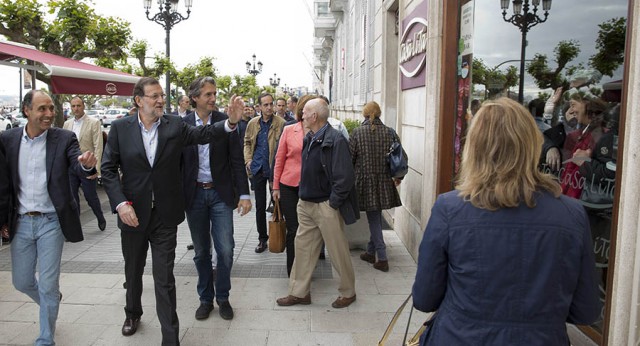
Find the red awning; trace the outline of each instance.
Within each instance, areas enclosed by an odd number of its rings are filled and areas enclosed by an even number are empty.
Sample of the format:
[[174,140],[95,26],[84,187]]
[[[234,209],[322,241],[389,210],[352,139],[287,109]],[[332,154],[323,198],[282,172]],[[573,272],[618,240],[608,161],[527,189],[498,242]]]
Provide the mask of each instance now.
[[[44,68],[37,69],[51,77],[52,93],[59,94],[118,95],[132,96],[135,84],[141,77],[114,70],[85,63],[53,54],[40,51],[31,47],[8,41],[0,41],[0,60],[7,61],[23,58],[43,65]],[[33,70],[33,66],[20,64],[22,68]],[[18,66],[15,64],[8,64],[12,66]]]

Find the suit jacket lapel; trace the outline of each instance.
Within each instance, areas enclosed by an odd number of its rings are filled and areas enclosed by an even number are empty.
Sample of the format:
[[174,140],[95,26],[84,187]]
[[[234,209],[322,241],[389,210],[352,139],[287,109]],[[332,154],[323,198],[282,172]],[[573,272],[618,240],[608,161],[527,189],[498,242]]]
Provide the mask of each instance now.
[[163,151],[163,149],[167,141],[168,121],[163,115],[160,119],[160,124],[158,127],[158,133],[156,153],[154,160],[154,165],[156,164],[155,163],[159,162],[160,155]]
[[[196,113],[194,110],[193,112],[186,116],[185,118],[185,122],[190,125],[192,126],[196,126]],[[198,146],[196,145],[191,145],[193,146],[189,146],[189,148],[195,156],[198,161],[199,159],[199,155]]]
[[19,153],[23,132],[21,128],[21,131],[15,131],[13,135],[9,139],[9,143],[6,147],[7,155],[7,161],[15,164],[11,164],[11,175],[13,186],[13,191],[17,193],[20,181],[19,180],[20,178],[18,173],[19,163]]
[[143,143],[140,125],[138,122],[138,116],[130,116],[127,126],[127,130],[125,136],[131,139],[135,148],[136,152],[140,153],[141,158],[145,161],[147,165],[150,169],[150,165],[146,156],[146,151]]
[[49,183],[51,175],[53,163],[56,155],[56,150],[58,143],[58,133],[53,129],[49,129],[47,133],[46,152],[46,167],[47,183]]

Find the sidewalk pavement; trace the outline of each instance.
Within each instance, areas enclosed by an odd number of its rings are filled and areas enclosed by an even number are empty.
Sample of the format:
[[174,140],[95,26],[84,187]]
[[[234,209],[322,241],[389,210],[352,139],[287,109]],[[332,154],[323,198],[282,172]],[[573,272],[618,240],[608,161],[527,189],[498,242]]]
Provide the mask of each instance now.
[[[200,321],[194,318],[199,302],[196,290],[197,275],[193,262],[193,251],[185,248],[191,241],[186,221],[178,227],[175,272],[177,291],[177,305],[182,345],[329,345],[333,346],[376,345],[396,310],[410,292],[415,275],[416,264],[393,230],[384,230],[390,267],[387,273],[373,269],[372,265],[359,259],[360,250],[352,250],[351,255],[356,277],[357,300],[347,309],[333,309],[330,303],[339,295],[337,275],[331,268],[329,252],[326,260],[320,260],[314,273],[311,290],[312,304],[304,306],[280,307],[275,303],[276,298],[287,295],[286,255],[266,252],[258,255],[253,251],[258,242],[255,227],[255,215],[253,211],[243,217],[234,215],[235,237],[235,260],[232,272],[230,300],[236,314],[233,320],[223,320],[219,315],[217,306],[208,319]],[[122,287],[124,280],[124,266],[120,245],[120,232],[117,228],[115,215],[110,214],[106,195],[100,186],[98,190],[107,222],[107,229],[101,233],[90,209],[83,200],[81,204],[81,216],[85,240],[78,243],[65,243],[62,259],[61,290],[63,298],[59,313],[55,338],[58,345],[159,345],[161,341],[160,327],[156,313],[150,254],[145,268],[143,302],[144,314],[136,334],[129,337],[122,336],[121,327],[124,320],[125,291]],[[39,333],[38,306],[25,295],[15,290],[11,283],[11,267],[10,244],[0,247],[0,345],[32,345]],[[401,345],[408,314],[408,306],[388,341],[388,345]],[[427,315],[414,311],[409,332],[416,331]]]

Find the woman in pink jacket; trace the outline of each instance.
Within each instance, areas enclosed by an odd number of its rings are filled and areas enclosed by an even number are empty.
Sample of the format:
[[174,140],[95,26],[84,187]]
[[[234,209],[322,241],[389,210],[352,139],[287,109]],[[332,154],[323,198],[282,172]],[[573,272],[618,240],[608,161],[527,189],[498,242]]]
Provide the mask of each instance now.
[[305,95],[300,98],[296,107],[296,123],[285,126],[279,141],[275,159],[274,171],[273,198],[279,201],[282,212],[286,221],[287,234],[286,238],[287,270],[288,275],[290,275],[295,256],[295,249],[294,242],[298,226],[297,212],[298,194],[298,189],[301,173],[301,167],[303,140],[308,130],[303,127],[302,120],[302,111],[306,103],[310,100],[316,98],[316,96],[310,95]]

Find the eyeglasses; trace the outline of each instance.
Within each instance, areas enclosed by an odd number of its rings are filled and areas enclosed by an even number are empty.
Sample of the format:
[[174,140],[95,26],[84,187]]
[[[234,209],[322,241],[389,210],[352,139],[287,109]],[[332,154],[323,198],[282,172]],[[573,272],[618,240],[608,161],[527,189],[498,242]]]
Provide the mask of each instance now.
[[155,94],[151,95],[142,95],[142,96],[150,98],[154,101],[156,101],[160,98],[164,99],[166,98],[166,94]]

